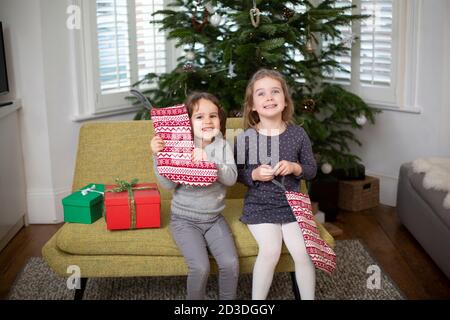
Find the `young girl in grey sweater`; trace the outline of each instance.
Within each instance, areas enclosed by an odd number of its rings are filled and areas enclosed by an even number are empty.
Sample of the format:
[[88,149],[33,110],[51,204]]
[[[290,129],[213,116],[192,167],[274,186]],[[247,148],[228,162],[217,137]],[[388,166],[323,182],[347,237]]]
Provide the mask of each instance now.
[[[211,94],[200,92],[192,93],[187,99],[186,104],[191,121],[195,147],[193,151],[193,161],[207,160],[216,163],[218,171],[218,180],[207,187],[200,187],[177,184],[158,174],[156,159],[154,155],[154,170],[160,185],[164,188],[174,189],[171,207],[171,214],[170,229],[173,237],[184,257],[189,269],[187,281],[187,299],[201,300],[205,298],[205,291],[210,269],[208,251],[215,257],[219,271],[219,300],[235,299],[239,270],[238,258],[232,234],[222,214],[225,204],[226,187],[235,184],[237,177],[237,170],[232,149],[223,136],[225,129],[226,117],[217,98]],[[164,148],[164,142],[159,136],[155,136],[151,142],[152,153],[155,155]]]

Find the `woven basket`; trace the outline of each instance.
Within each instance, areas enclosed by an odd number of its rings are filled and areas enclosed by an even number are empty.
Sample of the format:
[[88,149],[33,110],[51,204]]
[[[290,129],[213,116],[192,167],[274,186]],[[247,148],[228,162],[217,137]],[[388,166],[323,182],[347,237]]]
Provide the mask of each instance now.
[[350,211],[359,211],[369,209],[375,207],[379,205],[379,179],[371,176],[366,176],[365,180],[359,180],[339,181],[339,192],[338,207],[345,210]]

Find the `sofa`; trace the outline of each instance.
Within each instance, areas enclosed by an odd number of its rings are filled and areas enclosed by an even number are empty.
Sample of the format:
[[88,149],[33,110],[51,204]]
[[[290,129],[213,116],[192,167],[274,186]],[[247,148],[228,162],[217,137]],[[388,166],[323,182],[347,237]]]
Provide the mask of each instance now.
[[414,173],[412,162],[401,164],[399,175],[399,180],[397,194],[397,211],[401,222],[409,231],[450,280],[450,252],[449,248],[450,240],[450,209],[444,209],[443,202],[446,192],[433,189],[425,189],[423,185],[424,173]]
[[[188,269],[184,259],[171,236],[168,226],[171,196],[171,192],[160,187],[161,203],[161,228],[114,231],[107,231],[104,217],[91,224],[65,223],[45,245],[42,250],[43,257],[54,272],[63,277],[69,277],[68,266],[73,265],[79,266],[81,271],[81,288],[76,292],[75,299],[81,298],[87,279],[93,277],[126,277],[187,275]],[[157,182],[152,167],[152,156],[150,150],[150,141],[154,133],[152,125],[151,121],[127,121],[86,123],[80,128],[78,148],[72,190],[77,190],[91,183],[114,184],[115,178],[129,181],[133,178],[138,178],[140,182]],[[251,273],[258,251],[257,245],[246,225],[239,221],[242,210],[246,187],[238,183],[228,189],[226,197],[226,208],[223,214],[229,224],[233,234],[239,257],[240,273]],[[284,244],[276,272],[290,272],[293,277],[294,264]],[[330,246],[334,247],[334,239],[321,224],[317,224],[322,237]],[[227,129],[237,129],[243,126],[243,118],[230,118],[227,122]],[[217,266],[211,257],[211,273],[217,273]],[[227,130],[227,139],[233,139],[232,133],[236,130]],[[298,299],[298,293],[293,280],[294,292]]]

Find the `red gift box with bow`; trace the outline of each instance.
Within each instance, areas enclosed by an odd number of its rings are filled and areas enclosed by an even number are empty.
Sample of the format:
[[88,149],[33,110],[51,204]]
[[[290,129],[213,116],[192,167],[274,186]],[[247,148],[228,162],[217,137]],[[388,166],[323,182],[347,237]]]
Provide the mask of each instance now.
[[114,185],[106,185],[104,198],[106,222],[108,230],[122,230],[129,229],[156,228],[160,228],[160,195],[156,184],[154,183],[130,184],[129,188],[122,191],[118,191],[118,186]]

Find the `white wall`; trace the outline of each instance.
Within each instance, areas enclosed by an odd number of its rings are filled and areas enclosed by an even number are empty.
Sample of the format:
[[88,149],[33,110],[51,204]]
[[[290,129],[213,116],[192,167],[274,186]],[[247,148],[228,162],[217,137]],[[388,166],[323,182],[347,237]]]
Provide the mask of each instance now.
[[401,164],[421,157],[444,156],[450,156],[450,68],[449,64],[450,54],[450,24],[448,18],[450,14],[450,2],[446,0],[432,0],[432,5],[425,1],[420,14],[419,55],[417,105],[423,111],[419,114],[405,113],[385,110],[382,114],[378,115],[374,126],[368,125],[358,134],[363,144],[363,148],[354,148],[354,152],[360,155],[367,169],[367,173],[381,178],[381,203],[396,206],[396,191],[399,169]]
[[[69,30],[66,26],[66,8],[72,2],[59,0],[1,0],[0,5],[0,19],[4,24],[4,28],[7,35],[7,51],[11,84],[15,97],[22,99],[21,125],[27,192],[28,218],[30,223],[57,223],[63,220],[61,198],[68,194],[71,189],[79,128],[81,124],[71,120],[75,110],[76,94],[72,64],[74,59],[70,44],[71,32],[80,32],[80,30]],[[101,120],[124,120],[132,119],[133,113],[109,118]]]
[[0,107],[0,150],[2,151],[0,165],[0,201],[1,205],[0,210],[0,251],[4,248],[16,233],[24,224],[24,218],[27,212],[26,203],[26,192],[22,150],[22,145],[20,137],[18,105],[11,105]]
[[442,147],[442,155],[450,155],[450,21],[448,18],[450,15],[450,1],[445,1],[446,5],[443,11],[445,16],[444,33],[443,40],[444,38],[444,53],[443,58],[444,62],[443,64],[444,76],[443,81],[441,84],[441,89],[444,94],[444,102],[442,106],[441,125],[440,144]]
[[[70,41],[72,33],[80,30],[68,30],[66,26],[66,8],[72,2],[67,0],[0,0],[0,19],[5,24],[11,84],[16,98],[22,99],[21,126],[27,189],[28,214],[30,223],[54,223],[62,221],[63,217],[60,199],[67,194],[71,188],[76,152],[78,131],[81,124],[70,120],[78,103],[73,63],[75,59]],[[433,0],[433,5],[424,5],[421,15],[422,22],[420,30],[418,104],[424,110],[420,115],[387,111],[378,116],[376,126],[366,126],[359,135],[364,146],[354,151],[362,157],[368,172],[381,177],[381,202],[395,206],[397,176],[401,163],[420,157],[450,155],[450,65],[449,61],[450,53],[450,24],[446,17],[450,16],[449,0]],[[117,120],[132,119],[132,113],[100,120]]]
[[52,176],[50,158],[49,134],[47,120],[45,88],[43,78],[44,71],[40,20],[40,7],[37,1],[7,1],[2,3],[1,16],[5,31],[9,33],[10,44],[12,56],[8,57],[12,62],[15,82],[10,84],[15,89],[16,97],[22,98],[21,126],[27,189],[27,198],[30,210],[43,195],[50,194],[52,189]]

